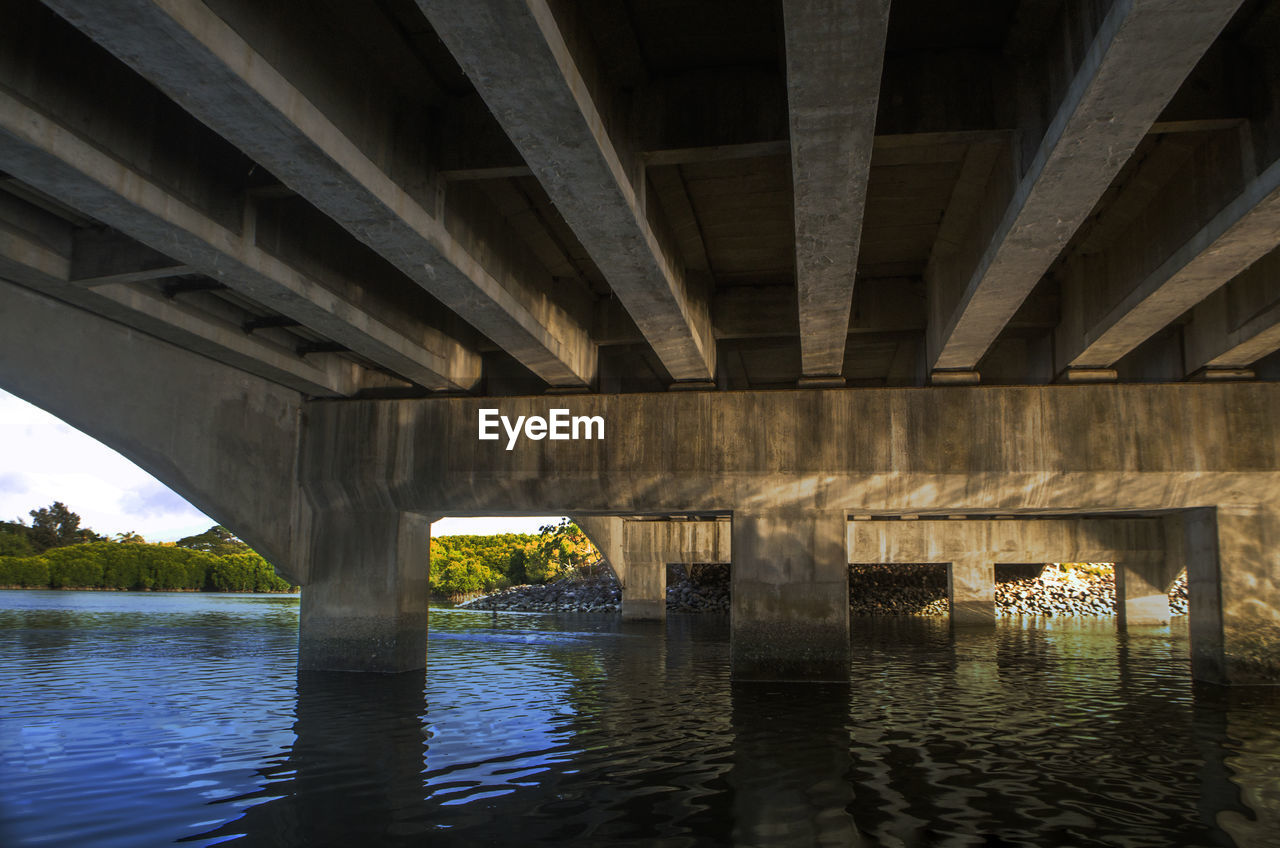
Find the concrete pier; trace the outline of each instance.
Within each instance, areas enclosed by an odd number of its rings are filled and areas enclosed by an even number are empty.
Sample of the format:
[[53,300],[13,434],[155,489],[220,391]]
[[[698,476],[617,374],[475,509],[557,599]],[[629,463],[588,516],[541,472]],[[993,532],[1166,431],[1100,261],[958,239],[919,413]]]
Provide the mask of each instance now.
[[394,511],[372,512],[342,511],[317,514],[312,534],[310,579],[302,594],[298,668],[308,670],[366,671],[392,673],[425,669],[429,596],[428,563],[431,517]]
[[995,604],[994,589],[995,583],[994,564],[987,555],[981,553],[952,560],[948,569],[948,593],[952,625],[969,626],[993,625],[995,621]]
[[731,657],[733,677],[742,680],[839,680],[848,678],[849,633],[847,564],[844,551],[845,513],[837,510],[778,510],[755,512],[736,511],[733,518],[733,564],[731,576]]
[[1280,684],[1280,516],[1274,507],[1252,507],[1194,511],[1185,517],[1193,672],[1196,679],[1217,683],[1240,684]]

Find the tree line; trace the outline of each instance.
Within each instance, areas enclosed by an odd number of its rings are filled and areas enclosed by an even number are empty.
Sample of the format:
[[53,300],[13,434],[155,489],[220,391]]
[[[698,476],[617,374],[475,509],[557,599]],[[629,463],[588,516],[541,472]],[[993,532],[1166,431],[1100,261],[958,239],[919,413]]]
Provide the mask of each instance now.
[[[108,538],[80,525],[81,517],[58,500],[49,507],[29,511],[31,521],[0,522],[0,587],[261,592],[295,591],[262,557],[220,525],[173,543],[150,543],[131,530]],[[529,583],[542,584],[587,571],[600,557],[579,527],[567,520],[542,527],[537,534],[460,535],[432,538],[429,569],[432,592],[439,597],[456,598]]]
[[220,525],[173,543],[152,544],[130,530],[109,539],[79,525],[80,517],[59,501],[48,507],[28,512],[33,521],[0,522],[0,586],[31,588],[56,588],[136,590],[192,590],[238,592],[289,592],[297,589],[275,574],[272,565]]
[[432,590],[437,596],[452,598],[491,592],[515,585],[546,583],[582,572],[598,561],[599,555],[578,526],[567,520],[542,527],[538,534],[455,535],[431,539],[430,574]]

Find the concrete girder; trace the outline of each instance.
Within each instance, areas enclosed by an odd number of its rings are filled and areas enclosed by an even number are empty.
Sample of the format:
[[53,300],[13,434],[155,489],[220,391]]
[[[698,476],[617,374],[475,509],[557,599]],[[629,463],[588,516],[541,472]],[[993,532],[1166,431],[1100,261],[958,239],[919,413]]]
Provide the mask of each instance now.
[[67,279],[77,260],[65,257],[0,220],[0,278],[7,279],[200,354],[310,396],[323,397],[348,396],[364,388],[403,384],[376,373],[372,374],[358,364],[327,355],[319,364],[280,346],[243,332],[239,325],[227,322],[137,285],[125,282],[98,283],[93,289],[82,288],[80,282]]
[[1280,250],[1275,250],[1216,291],[1194,308],[1190,322],[1183,328],[1185,373],[1192,375],[1205,369],[1241,369],[1280,349]]
[[[483,256],[471,251],[449,232],[440,216],[433,214],[359,149],[336,124],[242,36],[198,0],[160,4],[147,0],[115,0],[87,5],[64,0],[51,0],[46,4],[162,90],[195,117],[235,145],[516,359],[553,386],[588,386],[595,378],[596,352],[585,328],[541,291],[509,269],[489,269]],[[449,388],[471,389],[475,379]]]
[[[1058,335],[1058,370],[1110,367],[1139,345],[1253,265],[1280,244],[1280,160],[1247,183],[1243,190],[1156,268],[1127,287],[1127,294],[1093,325],[1076,334],[1075,327],[1064,321]],[[1247,365],[1269,352],[1267,335],[1255,345],[1246,344],[1271,328],[1265,316],[1259,316],[1260,320],[1239,332],[1233,345],[1224,329],[1218,344],[1225,348],[1212,355],[1189,352],[1187,366],[1202,358],[1189,372],[1204,367],[1219,356],[1242,357],[1260,351]],[[1086,299],[1087,291],[1074,292],[1076,299]],[[1232,347],[1246,345],[1240,352],[1232,355]],[[1074,285],[1087,286],[1082,279]]]
[[546,1],[487,0],[462,4],[445,0],[418,0],[419,7],[450,50],[666,368],[675,381],[714,381],[716,356],[706,298],[687,275],[652,209],[646,209],[642,175],[633,175],[630,160],[615,145]]
[[977,251],[961,252],[926,269],[932,307],[926,354],[932,371],[971,371],[1056,258],[1240,4],[1239,0],[1188,3],[1183,0],[1125,0],[1111,5],[1026,170],[1019,176],[1003,173],[1013,168],[997,166],[998,183],[1007,183],[1008,206],[995,217],[989,239],[978,233]]
[[850,3],[815,0],[783,0],[789,112],[802,375],[806,378],[840,377],[842,371],[854,289],[888,26],[890,0]]
[[433,389],[458,391],[471,388],[480,377],[480,357],[442,333],[422,324],[416,340],[392,329],[362,307],[335,293],[306,273],[259,248],[249,233],[234,232],[138,170],[106,153],[72,129],[19,96],[0,87],[0,168],[23,175],[23,181],[82,213],[107,224],[152,249],[233,288],[260,303],[299,322],[417,384]]

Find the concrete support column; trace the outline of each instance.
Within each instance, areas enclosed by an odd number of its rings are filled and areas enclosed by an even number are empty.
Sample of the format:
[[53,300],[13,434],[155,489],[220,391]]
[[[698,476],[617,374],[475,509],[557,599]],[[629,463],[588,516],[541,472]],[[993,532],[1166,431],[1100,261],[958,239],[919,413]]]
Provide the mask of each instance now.
[[848,678],[849,642],[848,580],[845,548],[846,516],[841,510],[736,510],[732,518],[731,651],[732,677],[741,680],[842,680]]
[[1115,563],[1116,610],[1117,620],[1120,627],[1168,624],[1171,618],[1168,601],[1168,586],[1171,581],[1167,574],[1169,564],[1156,562],[1152,563]]
[[951,622],[955,625],[993,625],[995,621],[994,580],[994,563],[990,554],[980,553],[956,559],[948,567],[948,594],[951,612]]
[[302,589],[299,655],[300,670],[399,672],[425,669],[428,609],[430,521],[429,516],[393,511],[359,512],[331,512],[320,513],[314,518],[310,550],[310,580]]
[[622,586],[621,616],[623,620],[666,620],[666,577],[667,563],[659,561],[628,561],[626,565],[626,579]]
[[1192,672],[1197,681],[1236,684],[1280,684],[1280,509],[1270,505],[1257,507],[1225,507],[1192,511],[1184,516],[1185,537],[1189,583]]

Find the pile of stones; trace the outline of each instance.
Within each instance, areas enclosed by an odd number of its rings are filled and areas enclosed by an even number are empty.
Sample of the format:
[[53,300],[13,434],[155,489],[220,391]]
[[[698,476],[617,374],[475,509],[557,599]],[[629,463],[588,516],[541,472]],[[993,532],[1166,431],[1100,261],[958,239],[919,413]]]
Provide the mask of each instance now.
[[1170,612],[1174,615],[1188,615],[1189,601],[1187,576],[1185,570],[1178,578],[1169,594]]
[[849,565],[849,600],[851,613],[857,615],[948,615],[949,603],[947,596],[947,570],[945,565],[931,564],[900,564],[890,565],[868,564]]
[[[1109,569],[1066,568],[1052,565],[1000,566],[994,591],[997,615],[1056,616],[1107,616],[1115,614],[1115,574]],[[851,613],[858,615],[948,615],[946,566],[933,564],[849,565],[849,598]],[[462,609],[543,612],[615,612],[621,609],[621,590],[612,575],[606,572],[591,578],[512,587],[459,605]],[[668,570],[667,607],[669,612],[728,613],[730,608],[730,571],[726,564],[671,565]],[[1188,606],[1187,577],[1182,574],[1169,593],[1171,614],[1186,615]]]
[[675,565],[668,568],[666,602],[667,610],[674,612],[697,612],[728,613],[730,608],[730,585],[729,566],[725,564],[697,564],[689,566]]
[[1020,566],[999,568],[995,591],[996,610],[998,615],[1059,616],[1107,616],[1115,614],[1115,587],[1114,572],[1108,568],[1087,569],[1065,568],[1052,564],[1044,566]]
[[457,608],[476,610],[547,612],[612,612],[620,609],[621,597],[620,588],[611,575],[583,580],[567,579],[544,585],[524,585],[511,587],[496,593],[459,604]]

